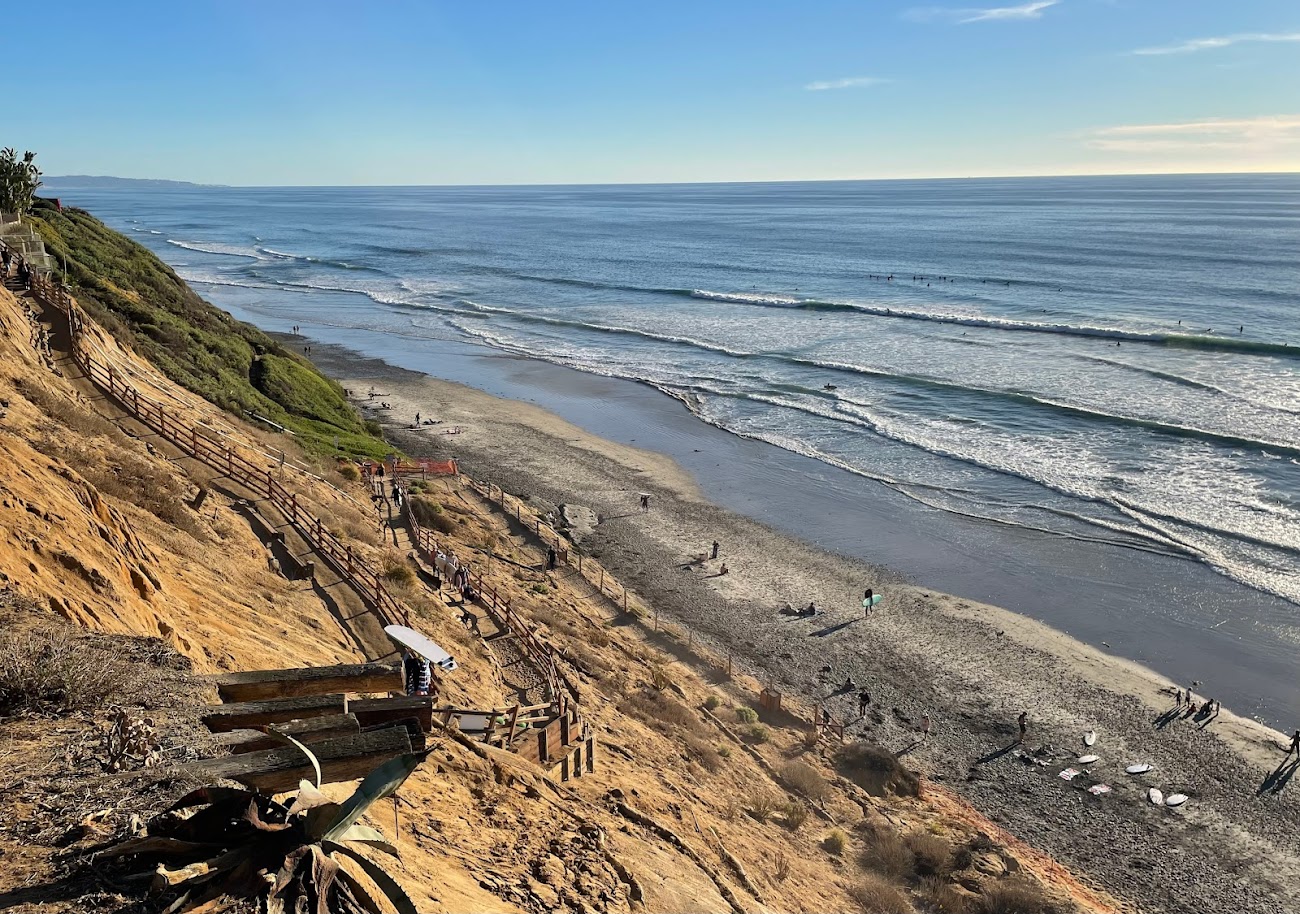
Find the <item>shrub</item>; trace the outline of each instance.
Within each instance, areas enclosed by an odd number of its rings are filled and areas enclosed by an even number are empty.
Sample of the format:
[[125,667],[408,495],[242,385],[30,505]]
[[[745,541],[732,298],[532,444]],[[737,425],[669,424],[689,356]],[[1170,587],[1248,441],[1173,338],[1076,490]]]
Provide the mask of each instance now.
[[759,822],[765,823],[775,813],[784,807],[783,800],[769,793],[764,792],[756,795],[750,802],[746,810],[750,816]]
[[798,830],[806,821],[809,814],[804,804],[796,800],[791,800],[784,805],[782,812],[785,826],[792,831]]
[[720,746],[717,750],[720,757],[724,759],[729,759],[732,753],[729,746]]
[[828,852],[837,856],[841,854],[845,848],[847,842],[847,838],[843,831],[836,829],[832,829],[825,837],[822,842],[822,847]]
[[716,773],[723,768],[722,758],[717,749],[710,743],[696,736],[688,734],[683,741],[687,751],[688,760],[695,762],[710,772]]
[[910,878],[915,870],[915,858],[913,853],[900,837],[890,828],[872,828],[865,838],[864,847],[858,858],[859,864],[864,868],[888,879],[901,880]]
[[21,712],[52,714],[64,714],[98,708],[131,684],[134,672],[123,653],[96,648],[88,649],[84,640],[38,632],[21,634],[0,634],[0,718]]
[[737,718],[741,723],[748,724],[754,724],[758,722],[759,718],[757,711],[748,707],[739,707],[735,709]]
[[444,512],[439,504],[426,496],[411,496],[409,502],[411,511],[420,525],[444,534],[450,534],[457,530],[456,522]]
[[770,738],[770,732],[766,726],[760,723],[754,723],[747,728],[746,737],[752,742],[761,744],[767,742]]
[[348,463],[338,465],[338,474],[344,479],[351,482],[356,482],[360,480],[361,476],[359,469],[354,464]]
[[911,914],[914,909],[899,889],[880,878],[869,876],[848,890],[850,895],[865,914]]
[[630,713],[664,732],[680,729],[699,735],[704,728],[698,717],[688,708],[669,694],[661,691],[650,691],[643,689],[622,702],[621,709],[626,713]]
[[907,769],[889,752],[876,745],[858,742],[846,745],[840,751],[836,760],[837,767],[843,774],[873,795],[882,796],[890,792],[903,796],[919,796],[920,784],[918,776]]
[[534,583],[530,588],[531,592],[535,594],[542,595],[549,593],[549,588],[543,583]]
[[1064,914],[1071,909],[1056,904],[1047,896],[1042,886],[1024,879],[1009,879],[987,884],[981,894],[970,900],[968,911],[972,914]]
[[947,877],[928,876],[922,879],[916,891],[918,895],[935,914],[966,914],[968,906],[965,896],[958,891]]
[[711,694],[705,699],[704,706],[708,710],[712,711],[716,709],[720,706],[721,702],[720,698],[717,695]]
[[912,832],[905,837],[904,842],[915,858],[915,871],[920,876],[945,876],[953,871],[953,853],[951,845],[946,839],[924,832]]
[[791,872],[790,860],[784,851],[777,851],[774,861],[774,878],[779,882],[784,882],[789,876]]
[[821,773],[811,766],[801,761],[791,761],[784,765],[781,770],[782,778],[797,792],[814,801],[821,800],[827,795],[829,788]]
[[413,586],[416,580],[416,574],[404,557],[391,552],[384,554],[381,560],[382,576],[388,581],[401,586]]

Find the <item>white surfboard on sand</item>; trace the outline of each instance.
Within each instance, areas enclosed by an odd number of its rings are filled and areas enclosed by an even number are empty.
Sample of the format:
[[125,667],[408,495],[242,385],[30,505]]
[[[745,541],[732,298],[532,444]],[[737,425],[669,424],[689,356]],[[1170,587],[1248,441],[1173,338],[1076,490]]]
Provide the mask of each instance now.
[[1186,795],[1179,793],[1175,793],[1167,796],[1164,801],[1166,806],[1175,807],[1183,805],[1187,801],[1188,797]]
[[1085,746],[1091,747],[1096,743],[1097,735],[1095,731],[1088,731],[1083,736],[1083,742]]
[[1148,798],[1153,805],[1164,805],[1164,797],[1162,793],[1159,789],[1153,787],[1148,790]]
[[1077,763],[1086,765],[1091,764],[1099,760],[1099,756],[1094,754],[1082,755],[1077,759]]
[[384,632],[399,646],[404,647],[427,659],[434,665],[446,671],[454,671],[457,667],[455,660],[442,648],[430,639],[411,628],[395,625],[385,626]]
[[1146,773],[1153,770],[1153,765],[1143,763],[1141,764],[1135,764],[1127,766],[1125,770],[1129,774],[1133,775]]

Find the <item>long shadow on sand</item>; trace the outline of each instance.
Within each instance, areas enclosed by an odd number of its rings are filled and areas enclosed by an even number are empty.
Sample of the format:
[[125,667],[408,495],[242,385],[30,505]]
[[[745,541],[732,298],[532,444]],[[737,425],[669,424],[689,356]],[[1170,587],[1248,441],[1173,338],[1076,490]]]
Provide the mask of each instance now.
[[836,633],[846,628],[859,621],[859,618],[853,618],[810,633],[810,637],[827,637]]
[[1257,791],[1257,796],[1261,796],[1267,793],[1280,793],[1288,784],[1300,768],[1300,756],[1293,760],[1287,756],[1279,765],[1261,784]]
[[985,764],[1007,755],[1017,748],[1019,742],[1013,742],[1003,748],[997,749],[975,760],[972,764],[977,765]]

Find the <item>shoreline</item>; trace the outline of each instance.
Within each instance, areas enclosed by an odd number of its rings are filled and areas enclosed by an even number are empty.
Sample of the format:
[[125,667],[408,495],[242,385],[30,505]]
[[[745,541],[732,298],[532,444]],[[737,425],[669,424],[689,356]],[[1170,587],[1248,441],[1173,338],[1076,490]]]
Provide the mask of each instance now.
[[[1166,911],[1266,910],[1300,895],[1300,857],[1276,858],[1300,822],[1296,790],[1257,796],[1262,781],[1281,758],[1278,732],[1226,710],[1204,730],[1185,720],[1158,722],[1173,705],[1168,680],[1136,662],[1108,655],[1038,621],[1000,608],[907,583],[903,575],[826,551],[711,503],[688,470],[666,455],[601,438],[542,408],[390,365],[336,346],[313,345],[313,360],[357,396],[374,383],[394,409],[380,418],[397,444],[414,453],[457,456],[468,473],[528,497],[587,505],[603,519],[583,545],[632,590],[714,645],[734,652],[765,681],[814,700],[829,695],[846,675],[871,689],[876,715],[850,728],[897,752],[907,752],[910,764],[954,788],[1010,830],[1118,894]],[[1097,729],[1100,760],[1089,773],[1115,789],[1102,800],[1053,775],[1072,761],[1082,732]],[[1044,751],[1051,769],[1025,765],[1004,749],[1022,707],[1032,715],[1029,746]],[[1157,810],[1144,801],[1148,784],[1192,796],[1184,811]],[[854,604],[864,579],[886,594],[886,602],[868,619]],[[814,619],[789,619],[776,610],[784,599],[803,606],[810,597],[827,611]],[[716,536],[731,573],[719,577],[717,561],[687,572]],[[915,722],[926,713],[935,721],[933,741],[915,748]],[[1184,885],[1189,864],[1200,877],[1184,899],[1168,898],[1161,886]],[[855,718],[857,702],[848,694],[827,701],[836,716]],[[1122,773],[1124,763],[1148,760],[1157,770],[1139,780]],[[1166,841],[1180,848],[1176,857],[1151,860],[1152,841]],[[443,419],[444,427],[408,428],[416,411]],[[637,513],[635,494],[651,492],[651,513]],[[460,435],[436,434],[455,424],[465,428]],[[1274,856],[1265,868],[1261,847]]]

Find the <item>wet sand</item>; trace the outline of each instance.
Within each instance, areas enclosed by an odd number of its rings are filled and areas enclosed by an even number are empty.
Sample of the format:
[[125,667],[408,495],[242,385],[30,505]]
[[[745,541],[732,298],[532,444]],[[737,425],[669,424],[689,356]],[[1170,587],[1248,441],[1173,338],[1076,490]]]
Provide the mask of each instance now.
[[[850,728],[901,754],[930,777],[951,785],[1006,828],[1145,910],[1189,912],[1271,912],[1300,909],[1300,777],[1293,785],[1281,763],[1283,735],[1228,710],[1209,722],[1170,718],[1173,685],[1140,664],[1108,655],[1032,618],[909,583],[901,572],[834,554],[711,503],[691,472],[661,453],[598,437],[542,408],[356,356],[344,349],[313,344],[314,361],[362,399],[372,385],[394,409],[372,412],[409,453],[457,456],[466,472],[522,495],[594,508],[603,521],[582,545],[647,601],[783,690],[826,702],[843,719],[856,718],[856,695],[834,693],[847,676],[871,691],[873,713]],[[618,385],[585,384],[582,375],[549,395],[587,400],[589,408],[619,412]],[[1024,708],[1030,712],[1029,748],[1047,765],[1026,764],[1014,751],[1015,716]],[[835,516],[833,503],[791,507],[811,535]],[[1192,797],[1182,809],[1156,808],[1145,800],[1147,786]],[[812,599],[825,609],[817,618],[795,619],[779,613],[784,601],[805,606]],[[1097,764],[1075,763],[1084,731],[1097,730]],[[857,605],[865,585],[886,596],[868,619]],[[935,722],[932,741],[916,746],[916,724],[925,713]],[[673,428],[643,425],[638,434],[661,447]],[[716,537],[730,573],[720,576],[720,561],[698,562]],[[1148,775],[1129,777],[1123,767],[1138,761],[1156,766]],[[1087,771],[1071,783],[1056,776],[1067,764]],[[1097,780],[1114,789],[1101,799],[1082,789]],[[441,425],[410,429],[417,411]],[[639,492],[651,493],[651,512],[637,511]]]

